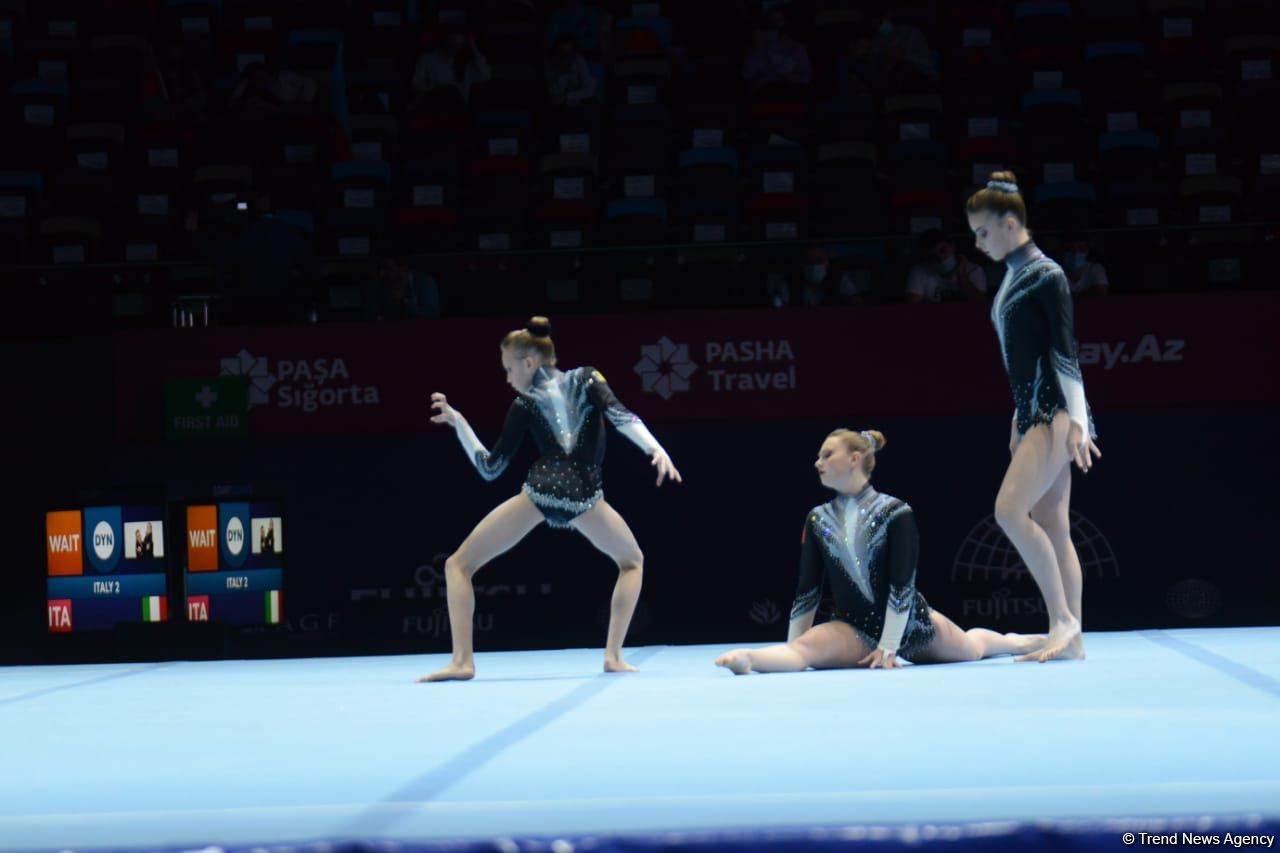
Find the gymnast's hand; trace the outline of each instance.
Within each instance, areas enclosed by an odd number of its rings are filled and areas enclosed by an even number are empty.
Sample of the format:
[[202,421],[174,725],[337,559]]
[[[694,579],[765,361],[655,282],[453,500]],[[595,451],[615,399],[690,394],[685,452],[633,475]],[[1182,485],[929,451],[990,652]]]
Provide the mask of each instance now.
[[865,666],[870,669],[881,668],[887,669],[894,668],[901,668],[902,664],[897,659],[896,652],[891,652],[878,648],[858,662],[856,666]]
[[658,475],[656,485],[661,486],[665,478],[670,478],[673,482],[682,483],[682,477],[664,450],[658,448],[653,451],[651,459],[651,464],[657,468]]
[[451,426],[456,426],[460,417],[460,413],[449,404],[446,397],[443,393],[436,392],[431,395],[432,403],[432,408],[438,412],[431,417],[431,422],[439,424],[447,424]]
[[1068,449],[1077,465],[1083,472],[1088,473],[1092,466],[1095,458],[1101,458],[1101,452],[1092,439],[1085,432],[1079,423],[1072,421],[1069,427],[1067,441]]

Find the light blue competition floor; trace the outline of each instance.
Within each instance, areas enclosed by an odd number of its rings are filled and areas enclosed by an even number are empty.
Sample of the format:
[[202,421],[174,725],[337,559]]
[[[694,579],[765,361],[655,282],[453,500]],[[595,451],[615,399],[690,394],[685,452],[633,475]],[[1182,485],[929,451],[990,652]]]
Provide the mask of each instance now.
[[1085,663],[1034,665],[1001,660],[946,666],[735,677],[710,662],[726,646],[651,647],[629,650],[637,675],[602,675],[599,650],[480,654],[475,682],[425,685],[413,679],[445,663],[445,656],[429,656],[0,668],[0,849],[274,843],[322,839],[411,840],[927,822],[1280,814],[1280,628],[1090,633]]

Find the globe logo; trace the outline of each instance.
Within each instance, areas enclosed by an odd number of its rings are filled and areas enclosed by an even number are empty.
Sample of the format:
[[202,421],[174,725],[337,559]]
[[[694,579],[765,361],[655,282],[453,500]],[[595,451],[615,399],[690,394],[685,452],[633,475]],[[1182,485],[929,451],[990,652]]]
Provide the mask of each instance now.
[[[961,604],[961,619],[993,624],[1010,621],[1040,620],[1046,616],[1045,604],[1025,564],[992,515],[988,515],[970,531],[958,550],[951,571],[952,584],[982,585],[973,597],[966,597]],[[1095,524],[1080,513],[1073,510],[1070,514],[1071,535],[1085,579],[1119,578],[1119,566],[1112,547]]]
[[[993,515],[989,515],[971,530],[958,550],[952,569],[951,581],[990,581],[1005,583],[1024,579],[1031,580],[1029,572],[1017,551],[996,522]],[[1119,566],[1112,547],[1095,524],[1074,509],[1070,514],[1071,537],[1086,578],[1119,578]]]

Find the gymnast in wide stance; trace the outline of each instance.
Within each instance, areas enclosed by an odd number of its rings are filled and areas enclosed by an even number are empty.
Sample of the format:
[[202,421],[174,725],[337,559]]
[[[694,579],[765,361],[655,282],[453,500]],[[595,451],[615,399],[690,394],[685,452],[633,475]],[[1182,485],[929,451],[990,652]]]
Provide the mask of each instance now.
[[540,454],[527,473],[521,492],[498,506],[482,519],[444,564],[453,658],[447,667],[418,679],[422,681],[465,680],[474,678],[473,623],[475,600],[472,578],[477,570],[514,546],[544,520],[550,527],[576,530],[617,564],[619,575],[612,596],[603,667],[606,672],[626,672],[635,670],[622,656],[622,646],[640,594],[643,574],[643,555],[629,526],[603,496],[602,465],[605,448],[605,420],[650,456],[660,487],[664,480],[683,481],[665,450],[638,417],[621,405],[598,370],[588,366],[566,371],[558,370],[549,320],[534,316],[524,328],[507,333],[500,344],[501,360],[507,382],[518,395],[509,408],[501,434],[491,451],[485,447],[461,413],[450,405],[444,393],[432,393],[433,422],[452,426],[469,459],[485,481],[496,479],[508,466],[526,434],[532,434]]

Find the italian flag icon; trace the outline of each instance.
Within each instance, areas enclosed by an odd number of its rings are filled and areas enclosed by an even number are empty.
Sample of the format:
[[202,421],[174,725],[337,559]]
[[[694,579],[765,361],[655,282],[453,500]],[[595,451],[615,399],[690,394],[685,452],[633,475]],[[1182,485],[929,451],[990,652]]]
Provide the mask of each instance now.
[[143,622],[156,622],[167,621],[167,598],[164,596],[146,596],[141,599],[142,603]]
[[281,594],[279,590],[270,590],[265,593],[265,621],[269,624],[279,624],[281,620]]

